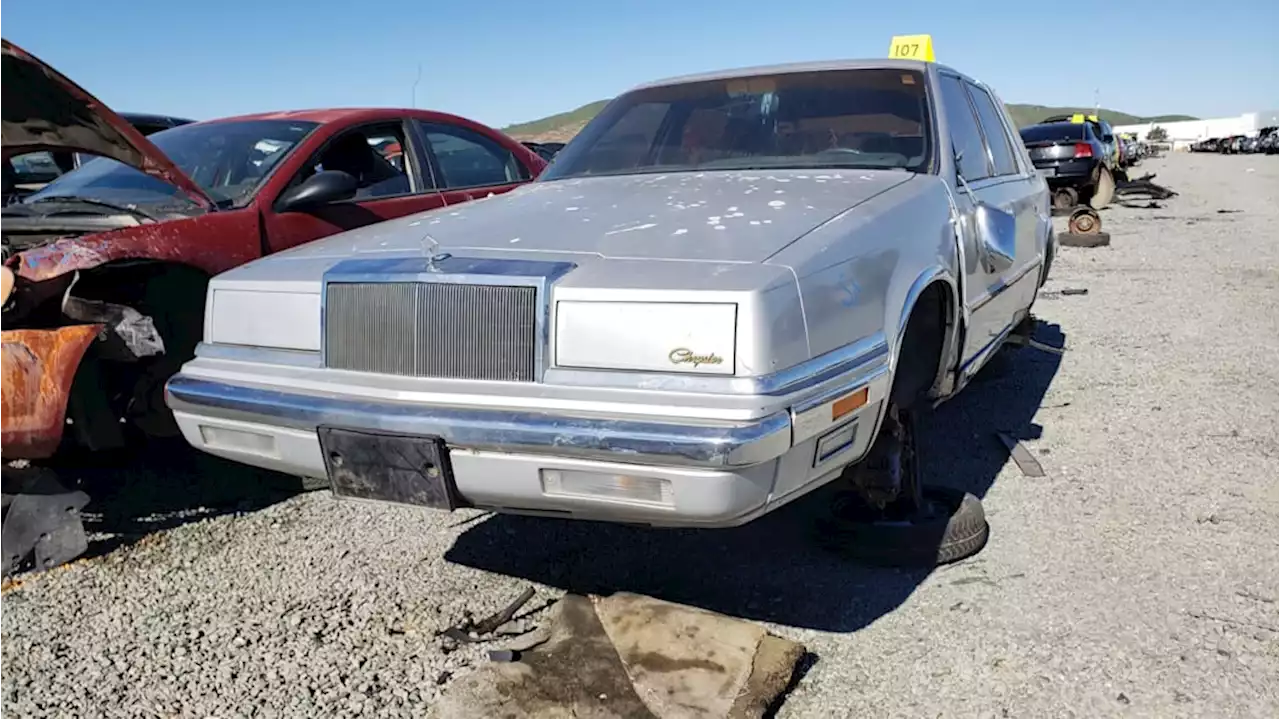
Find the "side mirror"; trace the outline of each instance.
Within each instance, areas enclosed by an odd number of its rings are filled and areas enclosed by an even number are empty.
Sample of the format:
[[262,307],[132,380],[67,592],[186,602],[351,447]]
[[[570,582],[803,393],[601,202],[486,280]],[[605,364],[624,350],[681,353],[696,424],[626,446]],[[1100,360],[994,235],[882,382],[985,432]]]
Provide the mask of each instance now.
[[358,188],[358,180],[346,172],[331,170],[316,173],[300,184],[285,191],[278,200],[279,211],[308,211],[330,203],[350,199],[355,196]]
[[978,203],[975,210],[975,227],[984,265],[989,272],[1001,272],[1010,268],[1013,264],[1016,253],[1016,218],[1012,215],[985,203]]

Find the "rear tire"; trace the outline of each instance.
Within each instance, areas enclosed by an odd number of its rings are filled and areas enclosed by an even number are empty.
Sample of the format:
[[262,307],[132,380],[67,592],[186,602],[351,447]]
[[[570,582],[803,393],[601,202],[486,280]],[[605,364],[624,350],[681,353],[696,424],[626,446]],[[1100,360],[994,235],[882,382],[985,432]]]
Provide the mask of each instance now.
[[1115,185],[1115,180],[1110,170],[1105,167],[1101,167],[1099,173],[1098,184],[1089,200],[1089,205],[1096,210],[1101,209],[1109,204],[1114,197]]

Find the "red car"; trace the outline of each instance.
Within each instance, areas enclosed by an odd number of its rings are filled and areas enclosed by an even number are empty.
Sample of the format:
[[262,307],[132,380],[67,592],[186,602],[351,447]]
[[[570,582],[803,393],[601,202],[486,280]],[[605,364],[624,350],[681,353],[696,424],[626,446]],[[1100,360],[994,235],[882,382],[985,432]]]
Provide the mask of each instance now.
[[[99,156],[3,211],[3,352],[3,448],[5,459],[44,459],[69,439],[93,450],[124,447],[131,431],[154,437],[176,431],[163,400],[163,382],[192,355],[202,333],[206,281],[213,275],[259,257],[352,228],[508,191],[535,178],[548,163],[523,145],[493,129],[458,116],[416,109],[338,109],[266,113],[182,125],[146,137],[92,96],[30,54],[3,41],[3,158],[39,150],[70,150]],[[394,146],[402,152],[391,158],[381,150]]]

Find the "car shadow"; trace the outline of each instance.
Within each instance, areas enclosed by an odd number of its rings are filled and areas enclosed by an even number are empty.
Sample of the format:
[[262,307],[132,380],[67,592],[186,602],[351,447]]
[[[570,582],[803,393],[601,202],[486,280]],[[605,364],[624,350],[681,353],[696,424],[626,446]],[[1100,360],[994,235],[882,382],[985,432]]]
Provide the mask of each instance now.
[[[750,620],[835,632],[854,632],[901,605],[933,570],[866,567],[817,546],[815,525],[835,490],[831,484],[742,527],[712,530],[656,529],[584,521],[496,515],[471,525],[445,555],[448,561],[581,593],[634,592]],[[1032,421],[1061,363],[1061,355],[1030,348],[1002,350],[962,393],[922,419],[925,482],[960,488],[983,498],[1009,459],[1009,452],[996,436],[1001,431],[1021,440],[1039,437],[1041,428]],[[1035,339],[1060,348],[1066,340],[1057,326],[1037,323]],[[991,542],[1015,541],[993,525]]]
[[69,488],[83,490],[90,498],[81,512],[81,518],[91,544],[83,557],[93,558],[132,544],[155,532],[227,514],[252,512],[293,497],[305,489],[301,479],[225,460],[194,449],[181,438],[148,441],[143,450],[127,456],[90,455],[58,463],[54,469],[60,481]]

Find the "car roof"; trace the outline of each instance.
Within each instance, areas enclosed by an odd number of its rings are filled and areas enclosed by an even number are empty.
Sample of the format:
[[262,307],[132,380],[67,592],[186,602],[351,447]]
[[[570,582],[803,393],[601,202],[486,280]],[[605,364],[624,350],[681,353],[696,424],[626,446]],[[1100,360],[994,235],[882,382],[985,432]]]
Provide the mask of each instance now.
[[272,111],[225,117],[202,121],[206,123],[263,120],[293,120],[313,122],[323,124],[338,121],[364,121],[409,116],[446,121],[459,120],[464,123],[475,123],[462,117],[437,111],[418,109],[384,107],[380,108],[364,107],[366,108],[328,108],[281,111]]
[[765,75],[845,70],[874,69],[890,69],[911,70],[926,72],[930,65],[961,75],[958,71],[943,65],[917,60],[881,59],[843,59],[837,60],[813,61],[733,68],[666,78],[634,86],[631,90],[635,90],[699,82],[741,78]]

